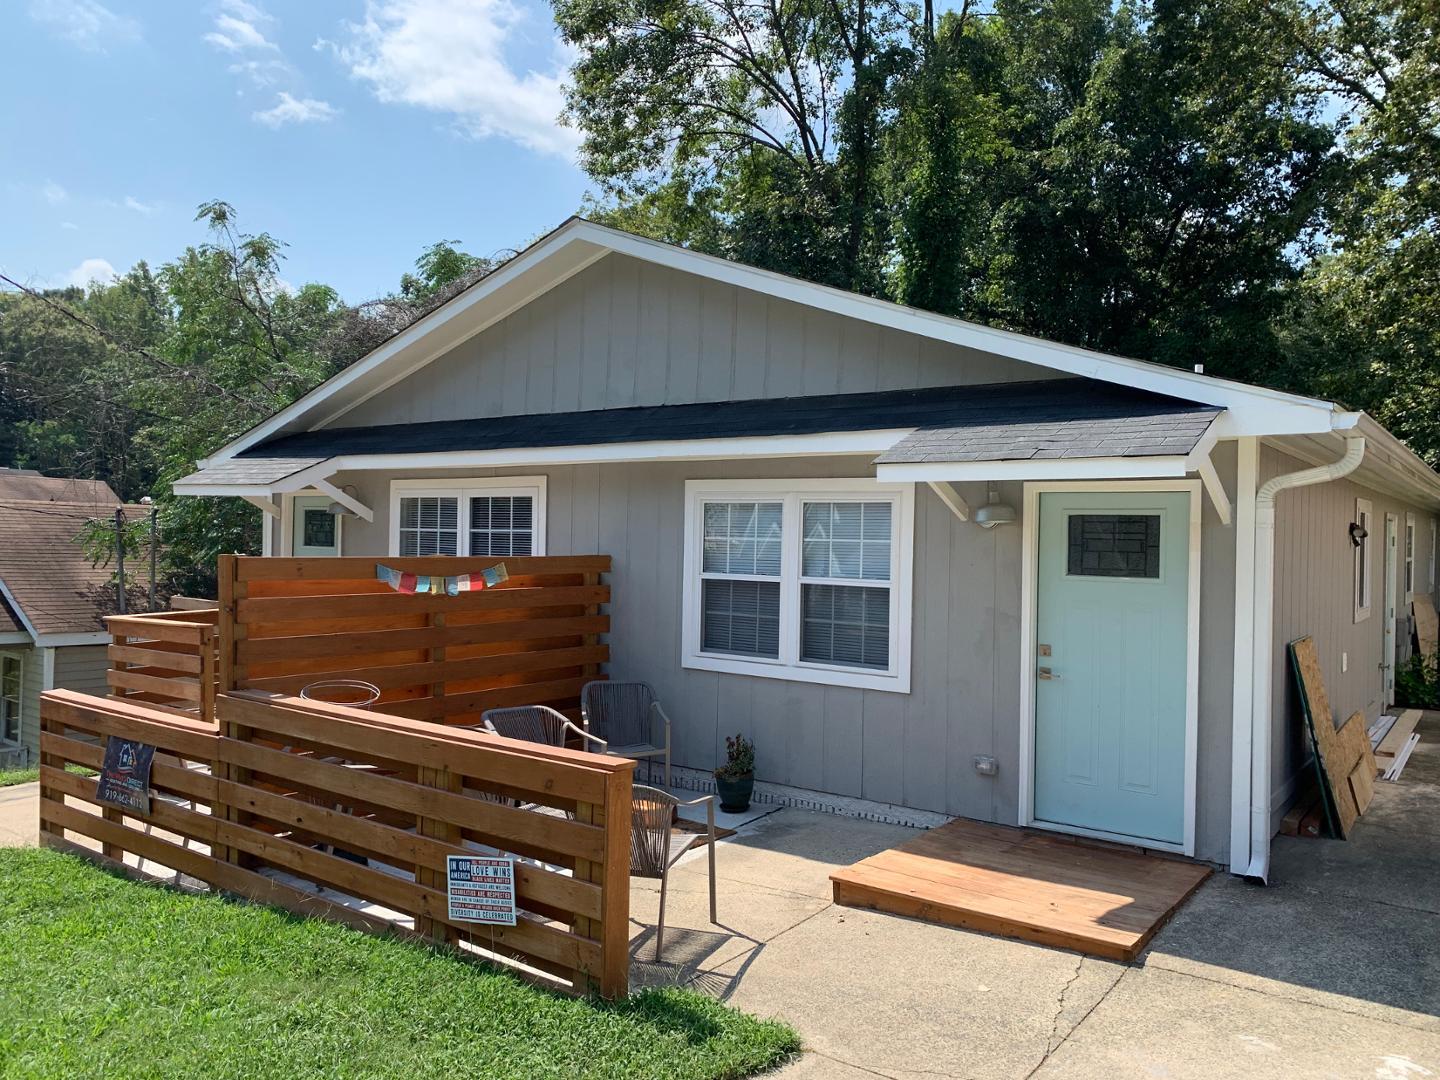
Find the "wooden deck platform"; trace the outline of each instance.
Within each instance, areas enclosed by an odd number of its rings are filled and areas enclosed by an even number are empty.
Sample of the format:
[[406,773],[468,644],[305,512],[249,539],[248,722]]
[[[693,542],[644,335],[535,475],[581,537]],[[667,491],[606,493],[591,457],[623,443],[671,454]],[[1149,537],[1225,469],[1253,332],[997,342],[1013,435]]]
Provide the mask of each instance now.
[[958,819],[832,874],[834,902],[1025,940],[1123,962],[1133,961],[1160,927],[1211,873],[1207,865],[1058,835]]

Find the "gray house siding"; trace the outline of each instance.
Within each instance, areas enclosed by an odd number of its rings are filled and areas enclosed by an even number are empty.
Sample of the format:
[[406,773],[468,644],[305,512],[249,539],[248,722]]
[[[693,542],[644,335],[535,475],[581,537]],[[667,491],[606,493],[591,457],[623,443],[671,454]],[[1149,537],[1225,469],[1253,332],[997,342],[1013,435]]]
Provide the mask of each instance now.
[[[1282,815],[1296,796],[1297,776],[1311,756],[1286,651],[1287,643],[1306,634],[1314,637],[1334,715],[1342,721],[1357,710],[1373,721],[1383,708],[1384,547],[1385,514],[1397,515],[1399,537],[1395,570],[1398,603],[1397,656],[1402,664],[1410,651],[1409,613],[1404,598],[1404,529],[1406,512],[1416,515],[1415,592],[1436,591],[1429,577],[1432,513],[1344,479],[1281,493],[1277,505],[1275,564],[1275,635],[1272,644],[1272,773],[1273,815]],[[1348,535],[1348,525],[1355,520],[1356,499],[1369,500],[1373,506],[1371,615],[1358,623],[1355,619],[1354,549]],[[1259,481],[1309,466],[1267,444],[1260,449]]]
[[1055,371],[854,321],[842,316],[611,254],[337,420],[333,426],[363,426],[502,415],[753,398],[765,398],[1056,378]]
[[[874,477],[871,461],[864,457],[590,465],[526,469],[340,474],[335,482],[351,485],[376,512],[375,522],[346,519],[343,554],[384,556],[389,544],[390,481],[401,478],[544,474],[547,478],[547,553],[612,555],[612,678],[652,681],[674,721],[674,763],[700,769],[711,769],[723,756],[724,736],[741,730],[758,742],[758,776],[765,781],[997,822],[1014,823],[1019,815],[1021,528],[985,529],[958,520],[925,485],[916,486],[911,693],[901,694],[690,670],[681,666],[684,488],[686,479]],[[1222,860],[1228,842],[1234,538],[1204,499],[1197,828],[1197,854]],[[1233,486],[1234,449],[1224,447],[1215,453],[1222,476]],[[974,772],[974,756],[995,755],[1000,774],[987,778]],[[960,493],[975,506],[985,501],[984,484],[961,484]],[[1001,484],[1001,496],[1019,509],[1023,502],[1020,484]]]
[[106,645],[86,645],[56,648],[55,671],[55,686],[105,697],[110,692],[105,678],[109,665]]
[[33,764],[38,761],[39,745],[39,708],[43,679],[43,659],[45,650],[36,648],[31,644],[0,647],[0,653],[19,657],[21,662],[20,743],[26,750],[26,763]]

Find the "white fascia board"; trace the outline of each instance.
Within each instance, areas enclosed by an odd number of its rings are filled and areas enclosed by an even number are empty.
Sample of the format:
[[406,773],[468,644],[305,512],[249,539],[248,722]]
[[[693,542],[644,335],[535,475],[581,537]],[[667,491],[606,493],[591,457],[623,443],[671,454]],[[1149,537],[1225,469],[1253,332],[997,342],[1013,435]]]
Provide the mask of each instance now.
[[0,578],[0,595],[7,601],[9,606],[21,623],[30,640],[38,641],[39,635],[35,627],[2,578]]
[[0,633],[0,646],[7,645],[31,644],[34,641],[31,635],[23,631]]
[[[268,499],[271,495],[275,485],[242,484],[230,485],[216,483],[190,484],[174,483],[171,490],[175,495],[196,496],[240,496],[238,497]],[[276,484],[284,482],[278,480]]]
[[102,631],[94,632],[64,633],[37,635],[34,643],[40,647],[50,648],[87,645],[107,645],[111,643],[112,637],[108,632]]
[[429,453],[351,455],[337,456],[281,481],[276,490],[287,493],[314,486],[337,473],[373,470],[398,470],[517,467],[635,462],[720,460],[753,457],[794,457],[880,454],[914,431],[910,428],[787,436],[774,436],[634,442]]
[[1185,477],[1188,471],[1186,459],[1180,456],[1155,456],[1151,457],[1126,457],[946,462],[927,462],[882,464],[877,467],[876,480],[883,482],[946,482],[1004,480],[1083,480]]
[[200,467],[230,458],[284,430],[312,430],[322,427],[495,323],[603,257],[610,250],[585,241],[575,222],[561,227],[476,284],[411,325],[349,367],[199,463]]

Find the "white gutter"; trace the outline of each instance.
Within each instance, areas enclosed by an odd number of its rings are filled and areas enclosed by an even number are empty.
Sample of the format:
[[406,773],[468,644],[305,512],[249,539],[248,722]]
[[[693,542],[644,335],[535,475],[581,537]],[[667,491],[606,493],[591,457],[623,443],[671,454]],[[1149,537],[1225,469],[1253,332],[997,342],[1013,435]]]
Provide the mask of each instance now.
[[1281,491],[1328,482],[1348,475],[1358,468],[1365,454],[1366,438],[1347,434],[1345,454],[1335,463],[1277,476],[1262,484],[1255,495],[1254,628],[1252,641],[1261,652],[1261,660],[1254,665],[1250,709],[1250,812],[1248,853],[1231,851],[1232,870],[1244,865],[1243,875],[1268,881],[1271,831],[1271,699],[1273,678],[1272,647],[1274,628],[1274,558],[1276,498]]

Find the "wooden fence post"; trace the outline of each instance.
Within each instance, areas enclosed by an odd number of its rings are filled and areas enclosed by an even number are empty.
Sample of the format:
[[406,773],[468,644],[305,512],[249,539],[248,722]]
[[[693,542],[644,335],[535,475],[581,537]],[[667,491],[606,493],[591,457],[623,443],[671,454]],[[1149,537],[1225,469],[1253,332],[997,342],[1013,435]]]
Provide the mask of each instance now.
[[[49,710],[43,693],[40,702],[42,741],[44,732],[63,734],[63,725],[57,723],[48,715]],[[39,790],[39,807],[42,812],[46,802],[52,800],[64,804],[64,795],[48,785],[42,774]],[[44,820],[44,814],[40,813],[39,833],[52,835],[64,839],[64,828]],[[64,770],[66,762],[63,758],[47,753],[42,750],[38,758],[41,765]]]
[[600,992],[605,998],[618,999],[628,995],[629,953],[629,919],[633,762],[626,762],[627,768],[618,769],[606,776],[605,801],[600,813],[602,820],[594,823],[605,827],[604,863],[597,877],[602,888],[599,936],[602,957]]
[[[449,946],[458,946],[460,938],[458,929],[449,923],[417,911],[415,915],[415,930],[419,934]],[[445,768],[418,766],[416,783],[459,794],[462,790],[463,777]],[[463,841],[461,827],[447,821],[417,816],[417,831],[419,835],[436,839],[460,847]],[[416,880],[418,884],[446,893],[448,889],[448,876],[446,872],[416,865]]]
[[[216,630],[218,641],[218,654],[216,658],[217,694],[222,695],[238,687],[237,652],[236,636],[245,630],[238,618],[237,604],[245,596],[246,584],[238,581],[238,557],[234,555],[220,555],[217,561],[218,591],[218,608]],[[220,717],[218,699],[215,704],[217,729],[222,737],[249,743],[253,740],[253,730],[246,725]],[[217,761],[211,765],[216,777],[242,785],[251,783],[250,769]],[[227,802],[213,808],[212,812],[224,820],[248,825],[249,815]],[[257,862],[253,856],[234,847],[226,846],[223,852],[224,861],[248,868]]]

